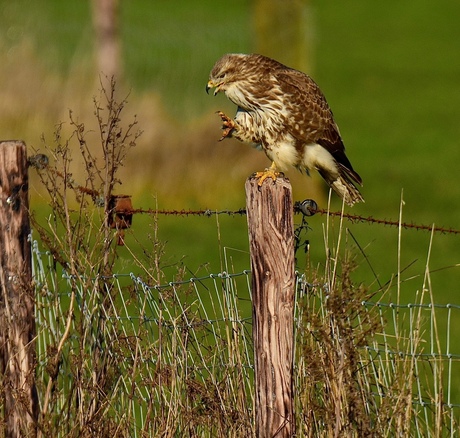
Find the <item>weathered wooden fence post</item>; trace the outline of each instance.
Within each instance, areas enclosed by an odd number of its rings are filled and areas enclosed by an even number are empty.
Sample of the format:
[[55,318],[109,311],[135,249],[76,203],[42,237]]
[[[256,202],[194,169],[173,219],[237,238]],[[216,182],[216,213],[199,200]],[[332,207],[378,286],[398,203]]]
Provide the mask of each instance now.
[[291,185],[287,179],[278,178],[274,184],[270,178],[259,187],[257,179],[249,178],[246,183],[246,203],[249,234],[252,277],[253,328],[255,380],[256,437],[260,438],[277,437],[292,437],[295,432],[293,388],[293,348],[294,292],[295,288],[293,207]]
[[31,248],[28,239],[30,232],[28,196],[28,179],[26,145],[19,141],[2,141],[0,145],[0,350],[0,377],[1,399],[5,438],[32,437],[36,435],[38,412],[38,401],[35,384],[35,326],[31,263]]

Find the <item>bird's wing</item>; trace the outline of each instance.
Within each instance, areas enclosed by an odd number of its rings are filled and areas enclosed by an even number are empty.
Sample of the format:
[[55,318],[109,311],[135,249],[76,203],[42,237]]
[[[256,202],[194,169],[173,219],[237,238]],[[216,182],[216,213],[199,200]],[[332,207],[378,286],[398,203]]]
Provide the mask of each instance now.
[[[318,85],[307,75],[299,71],[285,67],[275,70],[274,75],[281,89],[287,98],[287,103],[294,118],[292,126],[296,127],[291,134],[298,140],[304,144],[318,144],[324,147],[334,158],[340,166],[350,178],[360,184],[362,183],[361,177],[354,171],[352,166],[345,153],[345,148],[340,135],[338,127],[334,120],[332,112],[325,98]],[[300,133],[303,129],[304,133]]]

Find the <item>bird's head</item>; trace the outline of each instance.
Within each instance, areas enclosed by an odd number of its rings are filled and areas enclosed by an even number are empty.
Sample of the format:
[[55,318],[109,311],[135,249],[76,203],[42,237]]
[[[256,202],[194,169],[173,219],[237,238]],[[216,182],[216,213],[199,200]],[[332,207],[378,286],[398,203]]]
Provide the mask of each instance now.
[[226,54],[216,62],[210,74],[209,80],[206,86],[206,91],[209,95],[209,90],[214,88],[213,94],[215,95],[221,91],[226,91],[230,85],[237,81],[239,76],[238,72],[240,71],[241,66],[248,55],[238,54]]

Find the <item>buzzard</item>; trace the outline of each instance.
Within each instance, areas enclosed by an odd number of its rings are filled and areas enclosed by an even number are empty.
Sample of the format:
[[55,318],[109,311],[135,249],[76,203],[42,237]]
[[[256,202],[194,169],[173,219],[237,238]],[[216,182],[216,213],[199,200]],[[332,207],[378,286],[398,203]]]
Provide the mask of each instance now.
[[214,87],[214,95],[222,91],[237,107],[236,116],[232,119],[218,111],[223,123],[223,134],[221,140],[227,137],[233,137],[263,150],[273,164],[263,172],[256,172],[259,186],[267,177],[275,180],[280,173],[291,166],[307,172],[315,168],[334,191],[349,205],[364,201],[356,186],[362,184],[361,177],[354,170],[345,153],[345,148],[331,110],[324,96],[316,83],[307,75],[267,57],[257,54],[226,54],[216,62],[211,72],[206,88],[207,92]]

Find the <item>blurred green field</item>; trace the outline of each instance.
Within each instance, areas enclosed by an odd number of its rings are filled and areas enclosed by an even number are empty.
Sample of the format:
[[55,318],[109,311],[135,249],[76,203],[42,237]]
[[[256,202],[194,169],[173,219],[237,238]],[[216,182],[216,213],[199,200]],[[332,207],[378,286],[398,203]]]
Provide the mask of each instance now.
[[[366,203],[355,207],[353,213],[381,218],[398,219],[402,191],[404,200],[403,221],[460,228],[459,211],[460,188],[458,181],[460,118],[460,4],[447,0],[372,4],[364,0],[354,0],[343,4],[330,1],[312,2],[315,56],[311,74],[320,85],[333,109],[352,162],[363,178]],[[120,3],[124,64],[124,88],[132,91],[129,98],[130,112],[138,114],[140,127],[146,131],[144,139],[127,160],[123,191],[133,194],[135,207],[179,208],[237,209],[244,206],[244,178],[268,163],[263,154],[235,142],[217,143],[220,125],[213,112],[218,109],[234,111],[223,96],[212,98],[203,93],[207,77],[215,60],[226,51],[254,51],[251,4],[242,0],[226,5],[207,0],[199,2],[180,0],[174,2],[138,0]],[[66,118],[68,107],[76,110],[82,118],[91,117],[91,97],[97,89],[93,68],[92,29],[88,2],[30,1],[21,0],[14,2],[0,1],[0,15],[3,24],[0,31],[1,51],[5,60],[13,60],[8,75],[23,64],[29,76],[7,79],[2,77],[4,93],[12,86],[27,89],[29,81],[36,88],[19,96],[19,102],[2,106],[0,126],[3,138],[22,138],[31,146],[40,148],[40,133],[50,135],[55,125]],[[165,265],[181,259],[193,271],[208,263],[211,270],[220,269],[223,247],[247,252],[245,217],[220,218],[219,229],[214,218],[163,218],[159,218],[159,237],[166,242]],[[397,230],[364,224],[346,224],[358,241],[382,284],[396,274],[398,261]],[[459,282],[459,237],[454,235],[435,235],[430,266],[434,270],[450,267],[432,277],[436,299],[441,302],[453,301]],[[405,273],[407,278],[414,276],[407,289],[412,292],[421,287],[430,238],[429,233],[406,230],[402,236],[401,267],[414,263]],[[317,216],[310,220],[310,262],[314,267],[324,261],[323,217]],[[293,182],[294,198],[298,200],[313,196],[309,179],[293,171],[288,175]],[[375,276],[357,249],[356,281],[371,284]],[[138,240],[150,218],[135,217],[133,232]],[[32,205],[39,210],[43,201],[32,193]],[[323,208],[327,199],[325,191],[317,199]],[[340,203],[334,197],[332,209],[340,209]],[[27,55],[22,64],[17,61],[22,52]]]

